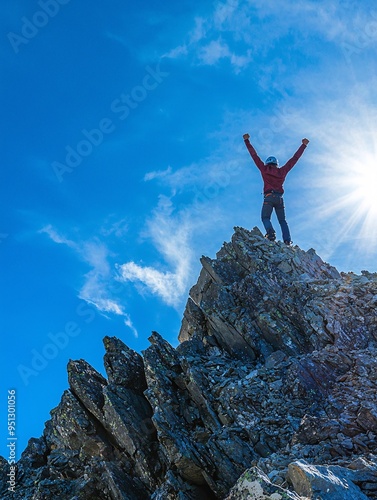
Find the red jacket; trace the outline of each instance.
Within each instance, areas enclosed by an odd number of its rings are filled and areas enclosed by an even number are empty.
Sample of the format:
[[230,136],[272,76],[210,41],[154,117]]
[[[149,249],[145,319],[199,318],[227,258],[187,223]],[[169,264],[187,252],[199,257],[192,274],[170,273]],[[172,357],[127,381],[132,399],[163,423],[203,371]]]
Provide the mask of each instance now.
[[282,194],[284,193],[283,184],[288,173],[295,165],[303,153],[306,148],[306,144],[301,144],[301,145],[291,159],[288,160],[285,165],[279,168],[273,165],[265,165],[263,161],[260,158],[248,139],[246,139],[245,144],[249,152],[257,167],[260,171],[264,182],[264,193],[275,191]]

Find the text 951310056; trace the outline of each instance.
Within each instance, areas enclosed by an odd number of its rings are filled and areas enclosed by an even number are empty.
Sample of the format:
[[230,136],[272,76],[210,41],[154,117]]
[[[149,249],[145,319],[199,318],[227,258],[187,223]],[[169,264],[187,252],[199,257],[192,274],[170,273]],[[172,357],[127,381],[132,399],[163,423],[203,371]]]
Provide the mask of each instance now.
[[17,441],[16,432],[16,393],[15,389],[9,389],[7,397],[7,427],[8,435],[7,439],[8,443],[7,445],[9,452],[8,461],[10,468],[8,474],[7,473],[8,478],[7,482],[9,491],[15,491],[16,481],[16,445]]

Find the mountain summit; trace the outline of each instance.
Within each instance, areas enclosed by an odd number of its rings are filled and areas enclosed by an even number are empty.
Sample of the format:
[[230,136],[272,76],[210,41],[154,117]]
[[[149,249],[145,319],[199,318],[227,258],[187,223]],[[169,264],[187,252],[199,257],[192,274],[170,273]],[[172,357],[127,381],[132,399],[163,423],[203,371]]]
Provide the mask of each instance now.
[[256,227],[251,231],[236,227],[230,243],[225,243],[214,259],[202,257],[202,268],[197,284],[191,289],[179,334],[180,345],[175,349],[155,331],[150,338],[151,345],[141,355],[128,348],[121,340],[113,337],[104,337],[106,379],[83,360],[68,362],[69,390],[65,391],[39,439],[31,438],[17,465],[15,492],[9,491],[9,463],[1,458],[0,494],[3,499],[135,500],[292,499],[360,500],[377,497],[377,275],[364,271],[359,275],[339,272],[320,258],[313,249],[307,251],[266,240]]

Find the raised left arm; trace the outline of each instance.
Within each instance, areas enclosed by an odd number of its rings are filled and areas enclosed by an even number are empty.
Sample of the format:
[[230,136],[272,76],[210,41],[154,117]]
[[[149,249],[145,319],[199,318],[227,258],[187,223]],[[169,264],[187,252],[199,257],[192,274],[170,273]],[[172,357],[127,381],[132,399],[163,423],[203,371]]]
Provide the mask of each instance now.
[[302,155],[307,146],[309,142],[309,140],[305,138],[306,139],[302,139],[302,143],[298,149],[292,157],[287,162],[281,169],[284,169],[287,174],[295,165]]

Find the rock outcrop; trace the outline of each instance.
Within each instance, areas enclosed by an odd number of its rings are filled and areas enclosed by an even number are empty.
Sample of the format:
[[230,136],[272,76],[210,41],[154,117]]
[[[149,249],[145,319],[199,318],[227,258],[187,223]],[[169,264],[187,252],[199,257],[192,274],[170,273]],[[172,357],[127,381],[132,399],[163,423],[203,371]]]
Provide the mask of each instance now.
[[131,350],[119,338],[104,338],[106,379],[83,360],[68,362],[69,386],[39,439],[32,438],[18,463],[15,493],[9,491],[7,481],[8,463],[1,458],[0,495],[2,499],[136,499],[170,500],[307,499],[356,500],[377,497],[377,275],[363,271],[361,275],[339,273],[314,252],[267,241],[258,230],[236,228],[231,243],[225,243],[215,259],[202,258],[202,269],[197,284],[191,289],[179,335],[180,345],[175,349],[155,331],[150,338],[151,345],[141,355]]

